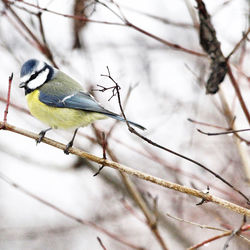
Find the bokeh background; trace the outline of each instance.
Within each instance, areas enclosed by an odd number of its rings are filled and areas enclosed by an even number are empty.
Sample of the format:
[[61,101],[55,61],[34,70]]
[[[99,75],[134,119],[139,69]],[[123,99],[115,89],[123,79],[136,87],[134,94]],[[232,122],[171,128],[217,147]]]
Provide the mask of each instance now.
[[[122,86],[120,92],[125,112],[128,118],[148,128],[143,135],[164,146],[197,160],[220,175],[245,193],[249,192],[249,143],[250,137],[249,132],[242,133],[243,141],[231,135],[207,136],[196,131],[196,127],[208,132],[223,132],[233,124],[230,118],[235,117],[234,128],[245,128],[249,127],[228,75],[220,87],[220,92],[215,95],[206,95],[205,84],[209,74],[209,60],[207,56],[199,56],[166,45],[145,34],[125,25],[88,22],[79,22],[74,19],[41,10],[41,20],[47,45],[54,61],[60,69],[77,80],[89,91],[97,88],[97,84],[109,87],[114,83],[100,74],[107,74],[106,65],[110,69],[112,77]],[[131,195],[118,171],[105,167],[98,176],[92,177],[100,166],[72,155],[67,156],[60,150],[42,143],[37,146],[34,140],[6,131],[0,130],[0,172],[38,197],[51,203],[67,212],[88,222],[82,225],[32,198],[16,188],[0,180],[0,250],[55,249],[104,249],[98,241],[99,236],[106,249],[133,249],[103,233],[100,228],[116,234],[123,240],[143,249],[165,249],[151,230],[143,213]],[[39,9],[26,3],[30,3],[59,13],[86,17],[92,20],[115,23],[123,23],[114,13],[125,16],[130,22],[151,34],[195,52],[204,53],[199,43],[198,27],[199,23],[195,0],[158,0],[114,1],[120,8],[110,1],[39,0],[35,1],[12,1],[11,8],[37,39],[44,45],[38,15]],[[223,183],[197,166],[148,144],[128,131],[126,124],[108,119],[80,129],[74,146],[93,154],[102,157],[102,147],[97,141],[98,130],[109,134],[107,139],[110,152],[107,157],[130,167],[173,182],[203,190],[209,185],[211,194],[246,207],[245,200]],[[169,249],[184,249],[217,235],[218,231],[205,229],[170,218],[167,214],[194,222],[228,230],[238,229],[242,222],[242,216],[210,203],[197,206],[199,199],[157,186],[134,177],[130,177],[152,215],[156,214],[159,233]],[[24,91],[18,88],[20,67],[27,59],[34,58],[53,64],[20,22],[5,5],[6,1],[0,1],[0,74],[1,78],[0,99],[0,114],[3,118],[6,103],[9,75],[14,72],[11,94],[11,104],[8,116],[8,123],[36,133],[47,127],[28,114]],[[212,0],[204,2],[210,14],[225,57],[229,54],[242,37],[243,32],[249,28],[249,16],[250,4],[248,0]],[[245,40],[231,58],[230,63],[246,104],[250,108],[250,67],[249,40]],[[102,92],[94,91],[95,98],[107,109],[120,113],[116,96],[110,100],[111,91]],[[72,131],[58,131],[48,132],[47,137],[66,144],[72,136]],[[250,243],[239,237],[234,237],[229,244],[229,249],[248,249]],[[207,245],[205,249],[222,249],[228,238],[222,238]],[[212,125],[208,126],[188,121],[188,118]],[[230,114],[224,113],[227,104]],[[96,229],[91,222],[100,227]]]

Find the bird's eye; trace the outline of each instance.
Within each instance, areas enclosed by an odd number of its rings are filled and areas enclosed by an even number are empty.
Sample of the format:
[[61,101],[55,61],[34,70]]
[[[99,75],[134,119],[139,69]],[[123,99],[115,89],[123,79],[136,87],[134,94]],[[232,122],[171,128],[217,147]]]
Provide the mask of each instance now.
[[37,77],[40,72],[35,72],[35,73],[31,75],[28,81],[32,81],[33,80]]

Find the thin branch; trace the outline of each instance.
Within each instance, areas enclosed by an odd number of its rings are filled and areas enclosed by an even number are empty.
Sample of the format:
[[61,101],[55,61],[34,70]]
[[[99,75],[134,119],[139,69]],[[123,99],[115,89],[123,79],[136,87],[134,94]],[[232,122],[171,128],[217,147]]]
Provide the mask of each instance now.
[[50,49],[49,48],[45,35],[42,19],[42,12],[38,12],[37,15],[39,22],[40,32],[43,40],[44,46],[44,47],[46,50],[45,54],[46,54],[48,58],[52,63],[54,67],[58,68],[57,64],[56,64],[52,53]]
[[5,125],[4,124],[7,123],[7,119],[8,111],[10,103],[10,96],[12,83],[13,77],[13,72],[9,77],[8,93],[7,96],[6,108],[4,112],[4,115],[3,124],[1,127],[0,125],[0,129],[3,129]]
[[[250,210],[230,202],[217,197],[210,194],[206,194],[201,191],[171,182],[165,180],[142,172],[131,168],[113,161],[107,160],[88,153],[79,149],[75,148],[70,148],[69,151],[70,153],[97,163],[102,165],[108,166],[112,168],[137,177],[150,182],[166,188],[172,189],[179,192],[188,194],[199,198],[203,198],[207,201],[215,203],[221,206],[237,213],[245,215],[250,217]],[[39,137],[39,135],[31,132],[6,123],[5,126],[5,130],[9,131],[37,140]],[[66,145],[50,139],[45,137],[42,142],[62,150],[66,149]],[[4,123],[0,121],[0,127]]]
[[205,132],[199,129],[197,129],[197,131],[203,134],[210,136],[224,135],[227,134],[234,134],[239,132],[243,132],[250,131],[250,129],[245,129],[233,130],[221,132],[215,133],[211,133]]
[[169,217],[181,222],[186,222],[184,223],[190,224],[194,226],[200,227],[202,229],[207,229],[219,231],[226,232],[228,232],[228,230],[223,229],[219,228],[206,225],[204,225],[197,223],[185,220],[181,218],[179,218],[175,216],[171,215],[167,213],[166,215]]
[[210,173],[230,187],[237,192],[243,197],[246,199],[248,204],[250,204],[250,201],[248,197],[238,189],[235,187],[229,182],[216,173],[197,161],[194,160],[190,158],[172,150],[165,147],[149,139],[138,132],[132,127],[130,125],[127,120],[126,116],[122,107],[121,100],[118,83],[114,80],[110,73],[109,67],[107,66],[108,75],[103,75],[103,76],[107,77],[113,82],[116,84],[117,94],[118,101],[121,112],[123,117],[126,122],[128,129],[130,132],[136,135],[148,143],[156,147],[175,155],[188,161],[200,167]]
[[228,74],[232,84],[235,90],[236,94],[238,98],[242,109],[246,117],[249,124],[250,124],[250,114],[244,100],[239,87],[237,82],[232,72],[231,67],[229,64],[230,63],[227,63],[228,69]]
[[103,250],[107,250],[107,249],[104,245],[101,239],[99,238],[101,237],[97,237],[97,239],[99,243]]
[[[104,21],[100,21],[89,19],[85,17],[81,16],[77,16],[59,13],[55,11],[50,10],[46,8],[43,8],[34,4],[19,0],[20,2],[24,4],[38,9],[41,11],[49,12],[50,13],[61,16],[78,20],[81,20],[85,22],[99,23],[101,24],[116,25],[128,27],[132,28],[137,31],[158,41],[165,45],[184,52],[195,55],[196,56],[202,56],[202,57],[206,56],[205,54],[194,51],[183,47],[177,44],[172,43],[165,40],[141,28],[132,23],[125,18],[120,16],[110,8],[107,8],[111,11],[112,10],[112,13],[119,17],[120,20],[123,20],[123,23],[110,22]],[[5,0],[9,4],[13,4],[15,7],[15,2],[11,1]],[[98,3],[103,5],[104,6],[106,5],[99,1],[98,2]]]
[[[122,23],[112,22],[102,21],[94,20],[87,18],[83,16],[76,16],[67,14],[63,14],[55,11],[50,10],[46,8],[43,8],[37,5],[24,1],[19,0],[19,2],[20,2],[26,5],[37,9],[41,11],[47,12],[52,14],[64,17],[69,18],[86,22],[98,23],[101,24],[113,25],[126,26]],[[3,0],[9,3],[7,4],[11,4],[15,6],[17,6],[16,5],[15,1],[13,1]]]
[[226,58],[228,61],[230,58],[236,51],[240,46],[242,43],[242,42],[246,40],[250,32],[250,26],[246,32],[245,31],[240,41],[237,43],[233,49]]

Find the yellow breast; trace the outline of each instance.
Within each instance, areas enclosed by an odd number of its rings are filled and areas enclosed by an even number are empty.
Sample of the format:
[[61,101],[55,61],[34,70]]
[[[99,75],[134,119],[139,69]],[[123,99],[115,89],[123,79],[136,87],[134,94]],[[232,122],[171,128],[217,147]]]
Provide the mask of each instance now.
[[66,108],[62,108],[52,107],[40,102],[39,97],[39,90],[34,90],[34,91],[26,95],[26,97],[29,109],[32,115],[44,123],[48,125],[53,128],[69,129],[70,128],[84,127],[97,120],[108,118],[105,115],[93,112],[89,112],[75,109]]

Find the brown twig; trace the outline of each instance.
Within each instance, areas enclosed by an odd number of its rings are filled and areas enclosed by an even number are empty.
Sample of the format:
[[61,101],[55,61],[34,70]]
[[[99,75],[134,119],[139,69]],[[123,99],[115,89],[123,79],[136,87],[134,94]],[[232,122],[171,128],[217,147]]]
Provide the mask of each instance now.
[[103,250],[107,250],[107,249],[104,245],[101,239],[99,238],[101,237],[97,237],[97,239],[99,243]]
[[243,33],[243,35],[241,39],[235,46],[233,49],[226,58],[228,61],[230,58],[236,51],[240,46],[242,43],[242,42],[246,40],[250,32],[250,26],[247,31]]
[[[137,177],[141,179],[145,180],[163,187],[175,190],[179,192],[188,194],[199,198],[203,198],[208,201],[213,202],[221,206],[237,213],[245,215],[250,217],[250,210],[230,202],[209,194],[205,194],[204,192],[191,188],[184,186],[171,182],[165,180],[142,172],[128,167],[119,163],[101,158],[76,148],[70,148],[69,151],[70,153],[97,163],[103,165],[108,166],[112,168]],[[5,126],[5,130],[12,132],[37,140],[39,137],[39,135],[6,123]],[[44,136],[42,142],[62,150],[63,151],[65,149],[66,145],[50,139],[45,137]],[[4,123],[0,121],[0,127]]]
[[[46,45],[41,43],[39,40],[34,34],[28,27],[24,22],[17,14],[10,5],[15,3],[6,0],[2,0],[5,6],[11,13],[18,22],[20,25],[28,34],[32,39],[34,42],[36,46],[41,52],[42,53],[48,58],[55,67],[57,67],[57,66],[54,61],[53,58],[52,54],[49,49]],[[42,24],[43,23],[40,23],[40,29]]]
[[236,235],[241,236],[240,233],[246,231],[250,229],[247,227],[244,228],[244,225],[245,221],[243,218],[243,224],[241,225],[239,229],[235,230],[231,230],[223,233],[219,235],[212,237],[204,241],[189,248],[187,249],[190,250],[195,250],[207,244],[208,243],[212,242],[218,239],[228,236],[230,236],[223,248],[225,250],[227,248],[228,244],[229,241]]
[[[41,11],[49,12],[50,13],[61,16],[78,20],[81,20],[85,22],[89,22],[102,24],[115,25],[129,27],[139,32],[160,42],[165,45],[184,52],[195,55],[196,56],[201,56],[203,57],[207,55],[188,49],[183,47],[177,44],[172,43],[165,40],[141,28],[132,23],[125,18],[120,16],[110,8],[108,6],[108,9],[112,11],[112,13],[116,15],[119,19],[123,21],[123,23],[110,22],[93,20],[82,16],[77,16],[59,13],[55,11],[50,10],[46,8],[43,8],[34,4],[19,0],[20,2],[24,4],[38,9]],[[15,2],[11,1],[5,0],[9,4],[14,4],[15,6]],[[96,1],[100,4],[101,4],[106,7],[107,5],[99,1]]]
[[250,129],[244,129],[234,130],[226,131],[222,132],[214,133],[205,132],[200,129],[197,129],[197,131],[203,134],[210,136],[224,135],[229,134],[233,134],[237,133],[242,132],[250,131]]
[[3,129],[5,127],[5,123],[7,123],[7,119],[8,111],[10,103],[10,96],[12,83],[13,77],[13,73],[9,76],[9,80],[8,91],[7,98],[6,107],[4,112],[3,125],[0,126],[0,129]]
[[108,66],[107,67],[108,74],[102,76],[108,77],[111,81],[115,83],[117,90],[117,96],[119,105],[122,115],[125,120],[129,131],[134,134],[136,135],[148,143],[156,147],[175,155],[188,161],[200,167],[210,173],[230,187],[237,192],[243,197],[246,199],[248,204],[250,204],[250,201],[248,197],[238,189],[235,187],[229,182],[216,173],[197,161],[194,160],[190,158],[172,150],[161,145],[149,139],[138,132],[132,127],[130,125],[127,120],[126,116],[122,107],[120,94],[119,90],[118,86],[119,87],[118,83],[114,80],[110,73]]
[[250,116],[249,112],[242,95],[238,84],[232,72],[231,67],[229,64],[230,63],[226,63],[228,64],[228,74],[232,84],[235,90],[236,94],[238,98],[242,109],[244,113],[249,124],[250,124]]
[[228,134],[232,133],[239,139],[244,142],[248,145],[250,145],[250,141],[240,136],[237,132],[242,132],[250,130],[248,129],[243,129],[243,131],[239,130],[230,129],[233,127],[231,125],[230,128],[226,128],[216,125],[203,122],[201,122],[188,118],[187,120],[193,123],[198,124],[205,126],[216,128],[224,130],[228,130],[227,131],[216,133],[208,133],[201,131],[203,130],[197,129],[200,133],[208,135],[215,135]]
[[49,60],[50,60],[54,67],[58,68],[58,67],[55,61],[52,53],[48,45],[45,35],[42,19],[42,12],[38,12],[37,15],[39,22],[39,26],[41,35],[43,40],[45,52],[45,54]]
[[[107,159],[106,154],[107,145],[107,141],[105,135],[104,131],[103,133],[102,131],[102,141],[103,155],[103,159]],[[98,175],[104,167],[104,165],[102,165],[97,172],[93,175],[94,177]]]

